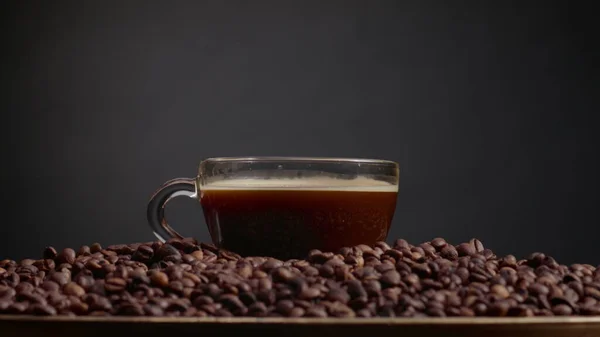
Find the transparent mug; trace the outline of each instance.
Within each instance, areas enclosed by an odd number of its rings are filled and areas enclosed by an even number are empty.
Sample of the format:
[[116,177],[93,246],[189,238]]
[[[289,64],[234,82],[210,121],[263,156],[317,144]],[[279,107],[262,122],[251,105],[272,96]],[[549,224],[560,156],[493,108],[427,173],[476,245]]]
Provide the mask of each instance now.
[[197,176],[193,178],[179,178],[168,181],[153,194],[147,208],[148,222],[158,239],[164,241],[171,237],[183,237],[168,224],[164,214],[166,204],[175,197],[184,196],[196,199],[200,202],[212,241],[218,247],[229,250],[244,256],[268,256],[284,259],[304,257],[312,249],[337,252],[340,248],[386,240],[395,211],[399,184],[399,164],[393,161],[369,159],[288,157],[222,157],[205,159],[200,163]]

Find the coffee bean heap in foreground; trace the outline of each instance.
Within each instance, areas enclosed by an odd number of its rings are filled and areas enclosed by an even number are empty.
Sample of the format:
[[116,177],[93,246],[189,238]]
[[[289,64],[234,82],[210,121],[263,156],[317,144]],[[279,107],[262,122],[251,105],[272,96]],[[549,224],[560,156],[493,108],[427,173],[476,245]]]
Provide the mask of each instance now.
[[392,247],[382,241],[373,246],[361,245],[334,252],[311,251],[306,259],[282,261],[263,257],[243,257],[190,239],[108,246],[104,248],[99,244],[81,247],[78,251],[68,248],[58,251],[51,247],[46,248],[41,259],[7,260],[0,261],[0,314],[120,316],[198,316],[320,317],[522,316],[583,315],[600,315],[600,268],[585,264],[561,265],[544,253],[534,253],[526,259],[518,260],[513,256],[498,257],[477,239],[454,246],[439,237],[431,241],[414,246],[399,238]]

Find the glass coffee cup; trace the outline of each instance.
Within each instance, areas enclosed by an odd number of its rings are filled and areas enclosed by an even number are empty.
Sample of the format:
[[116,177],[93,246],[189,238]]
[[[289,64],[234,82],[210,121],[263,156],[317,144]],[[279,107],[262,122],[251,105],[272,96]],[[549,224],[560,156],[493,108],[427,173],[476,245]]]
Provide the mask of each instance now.
[[199,164],[198,175],[194,178],[179,178],[168,181],[153,194],[147,208],[148,222],[158,239],[164,241],[171,237],[183,238],[167,222],[164,213],[166,204],[175,197],[185,196],[199,200],[212,241],[218,247],[229,250],[244,256],[269,256],[281,259],[302,258],[312,249],[337,252],[340,248],[384,241],[387,237],[395,211],[399,184],[399,165],[394,161],[369,159],[290,157],[222,157],[205,159]]

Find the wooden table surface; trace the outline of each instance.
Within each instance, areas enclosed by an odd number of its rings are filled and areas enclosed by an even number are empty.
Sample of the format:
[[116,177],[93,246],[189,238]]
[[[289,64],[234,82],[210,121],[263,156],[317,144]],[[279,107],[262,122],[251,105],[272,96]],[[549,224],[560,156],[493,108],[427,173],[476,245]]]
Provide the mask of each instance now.
[[197,336],[233,336],[254,334],[254,336],[281,336],[285,337],[306,336],[348,337],[357,336],[392,335],[406,337],[418,336],[423,337],[435,336],[488,337],[585,337],[600,336],[600,317],[544,317],[522,318],[422,318],[418,319],[406,318],[373,318],[369,319],[313,318],[180,318],[158,317],[45,317],[0,315],[0,337],[25,336],[105,336],[118,335],[175,337],[192,335]]

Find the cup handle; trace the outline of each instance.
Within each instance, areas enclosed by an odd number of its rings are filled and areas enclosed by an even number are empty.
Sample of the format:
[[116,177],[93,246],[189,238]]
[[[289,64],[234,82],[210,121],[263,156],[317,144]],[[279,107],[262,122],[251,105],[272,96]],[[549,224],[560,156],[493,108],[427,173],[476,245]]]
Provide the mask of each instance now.
[[176,197],[185,196],[192,198],[197,198],[197,191],[195,179],[191,178],[177,178],[168,181],[161,186],[153,195],[150,200],[147,207],[147,220],[156,237],[163,242],[170,238],[174,237],[182,239],[183,237],[168,224],[164,214],[167,203]]

